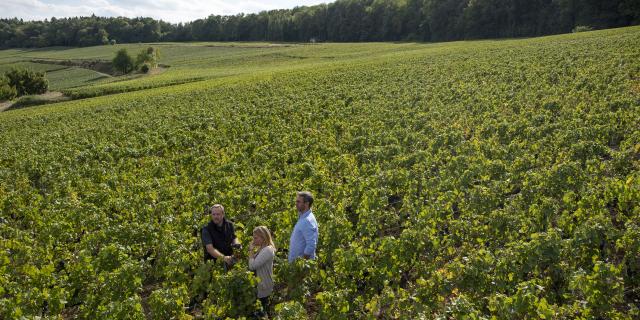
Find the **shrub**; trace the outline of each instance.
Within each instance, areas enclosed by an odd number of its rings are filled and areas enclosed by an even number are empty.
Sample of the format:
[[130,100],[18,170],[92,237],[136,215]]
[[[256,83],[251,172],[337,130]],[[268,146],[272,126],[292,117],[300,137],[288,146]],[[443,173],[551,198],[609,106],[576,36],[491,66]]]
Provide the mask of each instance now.
[[134,63],[132,57],[128,54],[127,50],[123,48],[117,51],[116,55],[112,61],[113,66],[114,70],[118,71],[124,74],[131,72],[134,68]]
[[314,260],[298,259],[293,263],[286,263],[278,264],[275,277],[284,281],[286,285],[286,296],[288,300],[303,301],[304,297],[308,297],[313,292],[318,291],[319,282],[317,278],[317,273],[312,272],[317,266],[317,262]]
[[[159,58],[159,50],[153,47],[148,47],[148,48],[141,50],[138,54],[136,58],[136,62],[135,63],[136,67],[141,69],[146,64],[148,69],[157,67],[158,62]],[[142,72],[147,72],[146,70]]]
[[0,77],[0,101],[11,100],[17,97],[17,92],[15,88],[15,87],[10,85],[7,78],[5,77]]
[[349,294],[348,290],[337,290],[335,291],[327,291],[321,292],[316,295],[316,299],[320,308],[318,315],[319,318],[324,319],[340,320],[344,319],[345,320],[350,318]]
[[569,284],[569,288],[572,292],[572,297],[585,308],[581,312],[597,318],[615,318],[616,308],[621,306],[624,301],[624,284],[621,276],[623,267],[601,261],[597,261],[594,266],[592,272],[588,273],[581,269],[576,272]]
[[144,73],[148,73],[150,69],[150,68],[149,64],[146,63],[144,64],[140,67],[140,71]]
[[203,303],[203,312],[206,317],[214,318],[219,317],[229,317],[236,318],[253,314],[257,309],[257,300],[254,288],[257,283],[257,279],[252,272],[248,271],[237,266],[227,272],[222,272],[220,265],[212,267],[211,279],[207,285],[207,298]]
[[152,314],[155,319],[174,319],[185,318],[184,309],[185,303],[188,302],[188,293],[186,287],[182,286],[172,288],[167,288],[155,290],[149,297],[149,306]]
[[23,69],[13,69],[5,73],[9,86],[14,87],[18,96],[36,94],[41,94],[46,92],[48,88],[48,82],[43,72],[35,72],[31,70]]
[[274,319],[288,320],[301,319],[307,319],[307,314],[302,304],[296,301],[286,301],[288,302],[281,303],[275,306],[275,312]]

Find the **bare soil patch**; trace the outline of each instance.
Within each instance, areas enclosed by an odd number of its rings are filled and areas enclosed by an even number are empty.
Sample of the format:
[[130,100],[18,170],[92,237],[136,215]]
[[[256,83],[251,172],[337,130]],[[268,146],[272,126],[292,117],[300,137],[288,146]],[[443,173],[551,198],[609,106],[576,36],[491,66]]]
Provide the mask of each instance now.
[[71,100],[71,98],[58,91],[50,91],[45,94],[25,96],[21,97],[16,100],[12,101],[8,101],[0,103],[0,112],[34,106],[64,101]]

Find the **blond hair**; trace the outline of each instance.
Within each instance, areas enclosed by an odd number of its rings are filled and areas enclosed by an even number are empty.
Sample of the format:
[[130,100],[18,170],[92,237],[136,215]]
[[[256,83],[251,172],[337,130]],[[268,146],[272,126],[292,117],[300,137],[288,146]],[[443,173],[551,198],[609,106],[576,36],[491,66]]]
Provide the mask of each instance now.
[[220,210],[221,208],[223,215],[225,212],[224,206],[223,206],[220,204],[215,204],[210,207],[209,208],[209,213],[212,213],[214,208],[220,208]]
[[253,234],[256,234],[261,237],[264,241],[262,247],[271,246],[272,246],[274,250],[276,249],[270,232],[268,228],[265,226],[258,226],[253,229]]

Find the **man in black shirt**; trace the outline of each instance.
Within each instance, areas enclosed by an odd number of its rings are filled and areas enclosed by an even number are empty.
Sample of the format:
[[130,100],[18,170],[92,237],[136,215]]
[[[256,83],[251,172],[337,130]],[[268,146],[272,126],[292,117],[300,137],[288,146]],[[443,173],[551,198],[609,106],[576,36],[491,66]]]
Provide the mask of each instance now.
[[207,225],[202,228],[202,239],[204,247],[204,261],[222,259],[228,267],[234,263],[233,252],[233,248],[241,246],[236,236],[233,223],[224,218],[224,207],[219,204],[215,204],[210,209],[211,220]]

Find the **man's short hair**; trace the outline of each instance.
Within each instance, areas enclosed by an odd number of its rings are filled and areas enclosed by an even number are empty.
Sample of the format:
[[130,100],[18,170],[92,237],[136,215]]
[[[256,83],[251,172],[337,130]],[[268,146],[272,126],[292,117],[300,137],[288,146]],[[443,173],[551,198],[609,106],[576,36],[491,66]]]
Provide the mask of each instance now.
[[212,205],[209,209],[209,213],[211,214],[212,213],[214,208],[219,208],[221,209],[223,214],[225,213],[224,207],[220,204],[216,204]]
[[313,197],[311,193],[307,191],[300,191],[302,192],[297,192],[297,196],[301,197],[302,198],[304,202],[308,203],[310,207],[312,206],[313,202]]

